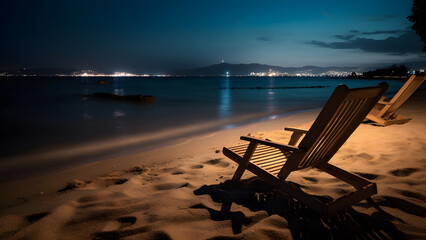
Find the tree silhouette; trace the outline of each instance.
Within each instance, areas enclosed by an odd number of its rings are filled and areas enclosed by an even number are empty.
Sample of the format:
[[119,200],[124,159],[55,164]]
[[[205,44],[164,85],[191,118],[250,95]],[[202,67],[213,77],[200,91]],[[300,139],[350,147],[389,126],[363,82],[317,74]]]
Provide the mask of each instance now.
[[419,35],[420,38],[424,44],[423,51],[426,52],[426,0],[414,0],[413,3],[412,10],[411,8],[412,13],[411,15],[407,17],[409,21],[413,22],[413,26],[411,28],[416,31],[417,35]]
[[393,65],[391,66],[386,68],[378,69],[371,71],[365,72],[364,71],[363,76],[367,77],[382,76],[407,76],[408,72],[408,68],[404,65]]

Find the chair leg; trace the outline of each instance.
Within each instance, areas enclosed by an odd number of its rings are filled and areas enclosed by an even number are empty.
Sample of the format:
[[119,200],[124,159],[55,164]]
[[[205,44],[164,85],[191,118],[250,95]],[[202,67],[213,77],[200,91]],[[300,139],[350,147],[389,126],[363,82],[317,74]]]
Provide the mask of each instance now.
[[223,202],[222,205],[221,210],[219,211],[224,212],[229,212],[231,208],[232,204],[232,201],[231,200],[227,200]]
[[305,133],[298,132],[294,132],[291,136],[291,137],[288,144],[289,145],[295,146],[296,144],[303,135]]
[[232,181],[239,181],[248,165],[249,165],[250,158],[251,158],[258,144],[259,143],[251,142],[250,143],[243,157],[243,158],[239,164],[239,165],[232,178]]

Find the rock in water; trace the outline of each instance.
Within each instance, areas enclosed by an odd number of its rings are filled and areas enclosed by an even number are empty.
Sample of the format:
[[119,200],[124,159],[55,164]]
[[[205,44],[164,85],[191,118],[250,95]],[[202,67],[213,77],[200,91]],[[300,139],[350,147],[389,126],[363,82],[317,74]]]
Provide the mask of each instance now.
[[93,94],[94,97],[103,98],[113,99],[120,100],[124,100],[137,101],[143,103],[152,103],[156,100],[155,99],[153,96],[149,95],[139,95],[141,94],[135,95],[130,95],[124,96],[111,93],[98,92]]

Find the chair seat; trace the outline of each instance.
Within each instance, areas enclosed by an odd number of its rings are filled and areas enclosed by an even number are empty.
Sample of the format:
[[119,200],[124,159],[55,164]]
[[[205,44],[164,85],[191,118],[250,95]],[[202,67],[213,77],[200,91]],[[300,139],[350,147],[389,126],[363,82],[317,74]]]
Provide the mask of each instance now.
[[[290,155],[292,154],[292,151],[283,151],[277,148],[263,145],[259,144],[249,162],[254,165],[267,172],[275,177],[277,177],[278,174]],[[249,144],[242,144],[237,146],[227,147],[227,149],[237,155],[242,159],[247,149]]]

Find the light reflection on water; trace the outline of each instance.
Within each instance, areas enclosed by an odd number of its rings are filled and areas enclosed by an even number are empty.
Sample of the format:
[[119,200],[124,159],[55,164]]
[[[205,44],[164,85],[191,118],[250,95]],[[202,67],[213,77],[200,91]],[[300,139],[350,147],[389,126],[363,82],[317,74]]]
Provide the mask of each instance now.
[[126,116],[126,113],[118,109],[116,109],[111,113],[113,114],[114,132],[116,132],[117,135],[124,135],[129,132],[126,131],[130,128],[129,127],[128,122],[125,116]]
[[119,110],[114,110],[113,112],[113,116],[114,118],[118,118],[122,116],[125,116],[126,114],[126,113]]
[[275,101],[275,94],[273,89],[268,89],[267,98],[268,98],[267,105],[267,109],[268,111],[272,111],[276,110]]
[[227,77],[221,80],[221,88],[222,88],[219,92],[220,96],[219,105],[219,118],[223,119],[229,117],[231,114],[231,106],[232,102],[231,91],[231,86],[230,82],[229,77]]
[[121,89],[116,88],[113,90],[114,94],[119,95],[126,95],[125,92],[125,90],[121,88]]
[[225,118],[230,117],[231,113],[230,111],[231,109],[232,99],[231,94],[230,83],[230,79],[231,78],[227,77],[223,79],[222,78],[221,88],[223,88],[219,91],[220,95],[219,110],[219,118],[221,119]]

